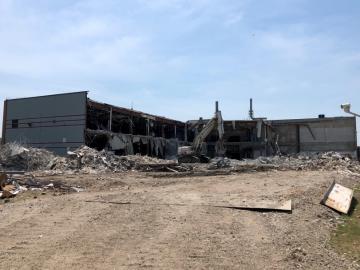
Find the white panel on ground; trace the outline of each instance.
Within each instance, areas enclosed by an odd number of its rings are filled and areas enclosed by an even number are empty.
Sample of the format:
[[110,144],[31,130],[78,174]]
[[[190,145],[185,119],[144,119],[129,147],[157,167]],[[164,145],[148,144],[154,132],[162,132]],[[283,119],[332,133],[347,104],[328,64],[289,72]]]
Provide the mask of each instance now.
[[322,201],[323,204],[342,213],[347,214],[349,211],[351,204],[353,196],[353,190],[333,182],[332,184],[326,193]]

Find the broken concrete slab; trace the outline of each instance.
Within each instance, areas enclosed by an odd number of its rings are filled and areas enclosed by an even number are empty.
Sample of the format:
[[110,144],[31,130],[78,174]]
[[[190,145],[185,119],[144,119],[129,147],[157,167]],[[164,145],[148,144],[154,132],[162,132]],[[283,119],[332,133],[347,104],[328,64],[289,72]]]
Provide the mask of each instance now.
[[322,204],[327,206],[341,213],[347,214],[349,211],[351,204],[353,196],[353,190],[336,183],[334,180],[333,182],[325,194],[324,197],[321,202]]

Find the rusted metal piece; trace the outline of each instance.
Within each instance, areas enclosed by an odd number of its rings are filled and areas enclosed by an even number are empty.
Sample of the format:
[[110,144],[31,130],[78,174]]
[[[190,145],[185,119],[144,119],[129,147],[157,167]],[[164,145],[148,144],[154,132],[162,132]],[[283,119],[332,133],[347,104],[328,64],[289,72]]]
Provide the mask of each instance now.
[[353,196],[353,190],[336,183],[334,180],[333,182],[325,194],[324,197],[321,202],[322,204],[327,206],[341,213],[347,214],[349,211],[351,204]]

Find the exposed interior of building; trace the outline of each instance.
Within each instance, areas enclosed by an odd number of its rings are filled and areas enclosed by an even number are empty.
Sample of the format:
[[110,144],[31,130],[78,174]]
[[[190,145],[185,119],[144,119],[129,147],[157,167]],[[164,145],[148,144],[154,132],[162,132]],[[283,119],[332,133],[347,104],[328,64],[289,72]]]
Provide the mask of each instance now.
[[[5,100],[4,107],[2,143],[15,141],[31,146],[48,149],[59,154],[64,154],[84,144],[99,150],[105,149],[113,151],[118,155],[138,154],[170,159],[175,159],[178,153],[179,146],[191,146],[194,141],[211,120],[202,119],[183,122],[134,110],[98,102],[88,98],[88,91],[25,98]],[[219,155],[217,148],[220,140],[224,148],[221,154],[233,159],[251,158],[274,155],[279,153],[288,154],[304,152],[312,152],[335,151],[349,153],[355,155],[357,149],[356,126],[355,117],[334,117],[328,118],[322,115],[316,118],[284,120],[268,120],[264,118],[254,118],[254,114],[251,100],[248,120],[222,120],[221,113],[216,105],[216,114],[220,112],[220,121],[206,135],[200,142],[202,154],[211,157]],[[219,133],[220,124],[223,131]]]

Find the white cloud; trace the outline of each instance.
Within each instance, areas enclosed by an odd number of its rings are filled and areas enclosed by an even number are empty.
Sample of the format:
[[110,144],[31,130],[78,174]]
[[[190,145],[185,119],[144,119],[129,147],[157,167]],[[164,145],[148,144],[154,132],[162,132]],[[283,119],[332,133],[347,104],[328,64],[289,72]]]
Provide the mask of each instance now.
[[[303,116],[304,97],[311,96],[304,104],[311,103],[324,93],[355,101],[359,94],[359,51],[348,49],[358,43],[356,31],[351,36],[346,30],[347,39],[342,39],[334,29],[329,30],[327,24],[322,26],[323,16],[309,16],[310,10],[302,10],[301,0],[294,5],[282,0],[275,0],[276,8],[268,9],[274,4],[245,0],[117,0],[45,1],[0,0],[0,95],[10,97],[27,96],[75,90],[93,90],[90,97],[128,107],[134,100],[136,108],[185,120],[213,114],[213,100],[220,99],[224,115],[234,118],[246,117],[248,97],[253,96],[258,102],[259,115],[285,117],[289,114]],[[193,109],[184,111],[184,106]]]
[[262,47],[265,48],[274,50],[277,53],[287,58],[297,59],[301,59],[307,56],[307,49],[312,40],[311,38],[303,37],[293,37],[287,36],[281,33],[265,33],[261,34],[261,39]]
[[54,43],[60,44],[64,43],[69,45],[74,42],[82,39],[86,39],[105,38],[110,36],[114,34],[113,30],[114,30],[112,26],[106,21],[98,18],[90,18],[76,23],[72,22],[65,26],[62,26],[59,32],[53,33],[53,37],[50,41]]
[[[0,73],[9,74],[31,78],[72,77],[75,73],[77,77],[87,78],[92,77],[134,79],[141,80],[143,76],[148,76],[144,70],[151,66],[152,56],[146,36],[138,34],[131,34],[129,29],[125,29],[120,19],[115,19],[111,16],[96,16],[84,17],[76,13],[69,16],[69,12],[55,12],[42,14],[39,10],[28,9],[24,8],[21,12],[17,12],[16,7],[9,4],[6,10],[0,12],[0,39]],[[69,5],[68,11],[75,7]]]
[[228,15],[229,16],[225,19],[224,24],[226,26],[231,26],[238,23],[242,20],[244,16],[242,12],[237,12],[239,13],[235,13]]

